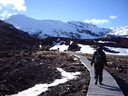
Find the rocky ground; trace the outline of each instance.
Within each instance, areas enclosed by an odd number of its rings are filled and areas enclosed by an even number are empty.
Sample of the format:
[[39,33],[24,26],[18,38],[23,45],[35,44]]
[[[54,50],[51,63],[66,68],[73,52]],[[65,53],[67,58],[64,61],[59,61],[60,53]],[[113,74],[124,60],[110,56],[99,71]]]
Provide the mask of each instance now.
[[[25,90],[37,84],[50,83],[57,79],[61,78],[60,72],[55,68],[59,67],[68,72],[81,72],[81,75],[78,76],[80,77],[74,80],[71,80],[63,84],[58,85],[54,87],[50,87],[49,90],[39,95],[42,96],[86,96],[88,88],[90,78],[89,73],[85,66],[82,65],[78,58],[74,57],[72,54],[59,52],[47,51],[31,51],[23,50],[21,51],[1,51],[0,60],[0,96],[8,95],[12,94],[16,94],[21,91]],[[116,80],[119,85],[126,96],[128,96],[127,89],[128,91],[128,56],[127,56],[107,55],[108,68],[107,69],[112,75]],[[89,59],[90,61],[92,57],[92,55],[91,54],[81,54],[85,56]]]
[[61,74],[60,73],[56,68],[58,67],[68,72],[81,72],[81,75],[75,80],[68,81],[67,83],[61,84],[55,87],[50,87],[49,90],[41,94],[40,96],[86,96],[86,95],[88,88],[90,78],[88,70],[82,65],[78,58],[76,59],[73,55],[68,53],[64,53],[48,51],[31,51],[24,50],[20,51],[1,51],[0,60],[0,96],[15,94],[16,94],[21,91],[25,90],[32,87],[37,84],[50,83],[57,79],[61,78]]
[[[115,78],[120,87],[125,95],[126,96],[128,96],[128,56],[116,55],[109,55],[105,56],[107,57],[108,68],[107,66],[106,70],[109,71],[111,75]],[[90,54],[82,54],[85,56],[90,60],[92,59],[92,55]]]

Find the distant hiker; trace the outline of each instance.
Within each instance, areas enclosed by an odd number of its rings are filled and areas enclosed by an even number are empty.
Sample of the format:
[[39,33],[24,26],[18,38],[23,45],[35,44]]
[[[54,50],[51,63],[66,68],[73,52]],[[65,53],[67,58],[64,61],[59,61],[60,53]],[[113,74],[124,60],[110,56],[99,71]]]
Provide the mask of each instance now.
[[58,47],[57,51],[59,52],[60,49]]
[[39,50],[43,49],[42,48],[42,43],[40,42],[39,46]]
[[40,43],[39,47],[40,51],[42,49],[42,45]]
[[99,84],[102,84],[103,78],[103,70],[104,66],[107,66],[106,60],[106,56],[101,47],[102,46],[97,46],[97,50],[94,52],[91,63],[91,67],[94,63],[95,75],[94,79],[95,78],[96,79],[95,84],[96,84],[96,86],[99,79]]

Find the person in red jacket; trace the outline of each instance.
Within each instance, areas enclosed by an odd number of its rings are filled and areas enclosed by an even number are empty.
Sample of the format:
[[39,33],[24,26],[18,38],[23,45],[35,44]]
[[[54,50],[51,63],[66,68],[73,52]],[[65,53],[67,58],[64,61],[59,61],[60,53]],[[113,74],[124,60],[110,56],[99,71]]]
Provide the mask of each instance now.
[[106,60],[106,56],[103,50],[102,51],[102,46],[98,45],[100,46],[97,46],[97,50],[94,52],[91,62],[91,67],[94,63],[95,77],[94,78],[96,79],[95,84],[96,84],[96,86],[99,79],[99,84],[102,84],[103,78],[103,70],[104,66],[107,66]]

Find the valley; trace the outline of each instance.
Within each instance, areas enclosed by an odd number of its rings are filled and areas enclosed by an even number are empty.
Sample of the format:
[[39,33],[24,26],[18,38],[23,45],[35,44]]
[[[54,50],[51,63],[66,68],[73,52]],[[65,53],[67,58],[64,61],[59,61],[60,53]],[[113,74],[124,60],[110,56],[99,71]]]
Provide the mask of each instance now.
[[[79,59],[74,56],[73,55],[68,53],[68,51],[75,52],[76,52],[85,56],[90,60],[91,60],[92,54],[94,50],[95,52],[95,46],[100,44],[101,45],[102,45],[104,50],[107,54],[107,62],[111,64],[107,69],[114,77],[116,79],[120,86],[126,96],[128,96],[127,92],[128,78],[127,72],[128,68],[128,61],[127,50],[128,46],[127,41],[128,43],[128,38],[123,38],[119,36],[113,37],[107,37],[101,38],[90,36],[94,39],[90,38],[86,39],[75,38],[73,33],[67,35],[72,38],[61,37],[49,37],[51,36],[45,34],[46,38],[37,38],[38,33],[37,35],[33,37],[34,36],[29,33],[25,32],[14,27],[14,26],[3,21],[0,21],[0,74],[1,78],[0,79],[1,84],[0,85],[0,95],[2,96],[16,94],[34,86],[37,84],[50,84],[56,79],[60,79],[62,78],[61,74],[57,69],[57,68],[61,68],[67,72],[81,72],[77,79],[71,80],[65,83],[52,87],[48,88],[48,91],[44,92],[41,93],[40,96],[58,96],[56,95],[69,96],[71,95],[76,96],[84,96],[87,92],[90,78],[89,73],[89,72],[85,66],[83,66]],[[43,48],[39,48],[39,45],[43,46],[41,47]],[[85,34],[87,38],[89,36],[86,34]],[[116,48],[120,48],[117,51]],[[59,47],[59,50],[56,49]],[[83,32],[85,33],[89,33],[87,32]],[[79,36],[78,33],[77,36]],[[60,35],[59,33],[58,36]],[[63,48],[65,47],[66,49]],[[88,53],[85,52],[90,52]]]

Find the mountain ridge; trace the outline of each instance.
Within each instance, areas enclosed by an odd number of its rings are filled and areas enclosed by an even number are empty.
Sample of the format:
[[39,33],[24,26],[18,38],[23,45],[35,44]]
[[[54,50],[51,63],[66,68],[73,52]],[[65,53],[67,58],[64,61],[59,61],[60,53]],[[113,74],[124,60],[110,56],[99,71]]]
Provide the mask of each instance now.
[[[19,15],[14,15],[10,17],[9,18],[4,20],[4,21],[9,23],[13,25],[17,28],[26,32],[28,32],[28,33],[38,37],[42,39],[44,38],[51,37],[63,37],[75,39],[75,38],[78,39],[90,39],[103,38],[109,35],[109,36],[114,35],[118,35],[114,33],[118,33],[119,34],[114,28],[100,28],[95,25],[88,23],[77,21],[73,21],[65,22],[67,23],[57,20],[38,20],[28,17],[24,15],[18,14]],[[126,30],[125,35],[127,34],[128,36],[128,30]],[[121,35],[123,34],[122,31],[121,30],[120,35]],[[126,29],[128,27],[127,25]]]

